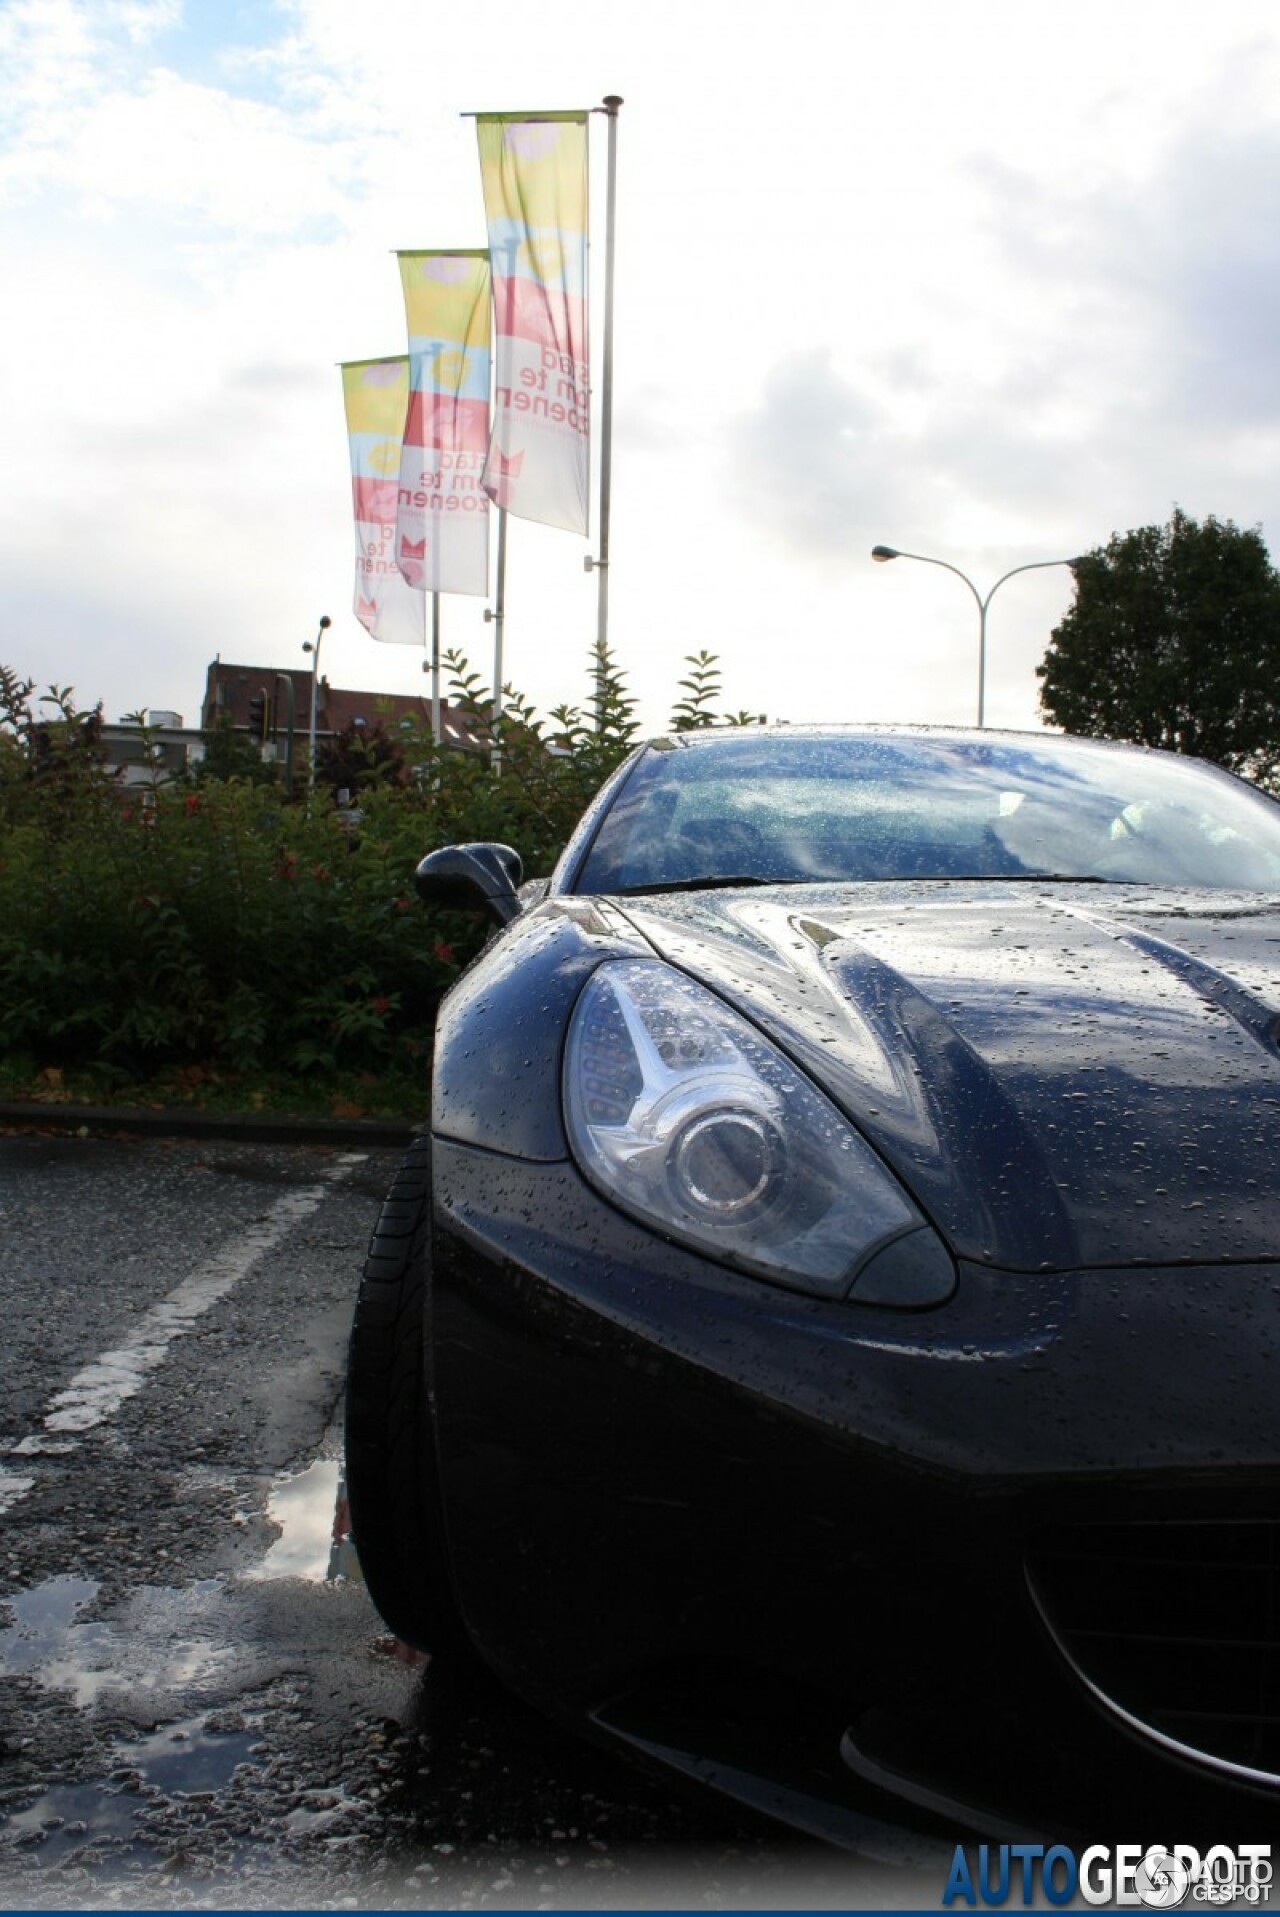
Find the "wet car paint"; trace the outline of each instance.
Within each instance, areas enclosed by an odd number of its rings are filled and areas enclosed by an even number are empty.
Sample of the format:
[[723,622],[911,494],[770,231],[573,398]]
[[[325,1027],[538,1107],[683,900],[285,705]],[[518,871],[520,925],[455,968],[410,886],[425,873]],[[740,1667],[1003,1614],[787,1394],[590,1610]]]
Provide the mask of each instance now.
[[[1137,1739],[1121,1695],[1094,1709],[1086,1670],[1073,1670],[1036,1576],[1093,1517],[1104,1589],[1157,1528],[1198,1523],[1224,1550],[1196,1576],[1229,1580],[1238,1527],[1254,1526],[1265,1558],[1280,1459],[1272,1382],[1280,1339],[1280,1194],[1274,1174],[1280,1094],[1280,899],[1255,893],[1041,879],[736,884],[580,898],[569,889],[599,815],[566,854],[548,894],[496,937],[441,1010],[432,1113],[436,1228],[429,1383],[455,1592],[477,1647],[510,1684],[549,1711],[597,1725],[698,1775],[735,1770],[776,1793],[771,1723],[726,1731],[772,1683],[793,1686],[828,1809],[853,1808],[852,1772],[984,1829],[1004,1817],[1043,1828],[1070,1778],[1075,1829],[1097,1831],[1122,1787],[1131,1809],[1249,1834],[1274,1808],[1279,1772],[1186,1737],[1177,1765],[1164,1764],[1163,1706]],[[563,1121],[565,1023],[595,968],[646,954],[704,985],[805,1069],[879,1153],[957,1256],[957,1295],[935,1312],[825,1304],[760,1284],[634,1220],[573,1162]],[[1068,1772],[1021,1721],[1027,1695],[1074,1739]],[[935,1728],[972,1720],[978,1701],[1005,1772]],[[701,1685],[720,1702],[690,1717],[682,1693]]]
[[1280,1240],[1280,1203],[1269,1114],[1280,1112],[1280,1058],[1273,1005],[1280,997],[1280,905],[1228,893],[1195,916],[1172,898],[1116,886],[1082,895],[1068,886],[970,888],[940,883],[899,889],[888,906],[866,888],[827,887],[774,904],[755,899],[646,901],[629,909],[653,948],[684,967],[713,966],[719,990],[792,1048],[837,1093],[892,1164],[898,1164],[960,1254],[1014,1269],[1272,1257]]

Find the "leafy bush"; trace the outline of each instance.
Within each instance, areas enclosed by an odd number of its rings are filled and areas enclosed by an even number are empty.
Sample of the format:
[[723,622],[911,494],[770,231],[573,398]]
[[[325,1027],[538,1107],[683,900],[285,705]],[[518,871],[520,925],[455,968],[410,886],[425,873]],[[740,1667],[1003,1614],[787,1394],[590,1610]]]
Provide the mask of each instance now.
[[[437,1001],[487,933],[469,916],[425,914],[412,893],[413,868],[432,846],[469,839],[499,839],[517,846],[531,875],[549,871],[587,800],[635,742],[634,705],[609,653],[593,654],[593,712],[562,705],[545,719],[509,688],[496,730],[490,692],[460,655],[449,654],[452,703],[470,729],[470,749],[438,748],[429,734],[397,734],[394,753],[371,753],[352,808],[338,809],[323,782],[309,802],[254,774],[123,787],[103,767],[99,713],[77,713],[69,689],[50,689],[48,719],[32,708],[33,685],[0,666],[0,1065],[28,1073],[86,1069],[107,1086],[151,1079],[167,1069],[298,1075],[324,1086],[346,1073],[385,1074],[426,1054]],[[708,698],[693,691],[672,722],[706,722]],[[714,680],[714,662],[704,653],[689,661],[702,687]]]

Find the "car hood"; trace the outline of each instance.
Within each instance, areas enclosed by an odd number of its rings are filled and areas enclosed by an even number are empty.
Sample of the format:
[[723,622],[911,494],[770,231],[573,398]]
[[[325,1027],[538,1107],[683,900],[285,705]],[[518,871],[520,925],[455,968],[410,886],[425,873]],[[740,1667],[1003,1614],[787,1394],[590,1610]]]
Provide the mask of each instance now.
[[1119,886],[932,884],[895,886],[826,886],[690,893],[619,901],[654,949],[743,1009],[817,1078],[878,1148],[960,1256],[1022,1270],[1280,1259],[1280,899],[1213,892],[1167,894]]

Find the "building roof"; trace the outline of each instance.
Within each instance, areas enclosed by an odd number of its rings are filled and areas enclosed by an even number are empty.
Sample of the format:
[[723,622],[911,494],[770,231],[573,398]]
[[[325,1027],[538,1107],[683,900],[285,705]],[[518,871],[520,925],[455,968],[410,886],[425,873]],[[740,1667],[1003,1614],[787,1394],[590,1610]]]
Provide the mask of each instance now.
[[[250,728],[250,700],[259,691],[273,700],[278,694],[277,680],[287,679],[293,683],[296,737],[305,735],[309,729],[312,674],[309,669],[289,669],[217,660],[210,663],[201,714],[201,727],[209,728],[223,714],[236,729]],[[392,732],[409,727],[429,734],[432,727],[431,697],[334,687],[323,675],[317,682],[317,733],[339,733],[355,722]],[[441,699],[443,742],[461,745],[471,743],[469,731],[461,715]]]

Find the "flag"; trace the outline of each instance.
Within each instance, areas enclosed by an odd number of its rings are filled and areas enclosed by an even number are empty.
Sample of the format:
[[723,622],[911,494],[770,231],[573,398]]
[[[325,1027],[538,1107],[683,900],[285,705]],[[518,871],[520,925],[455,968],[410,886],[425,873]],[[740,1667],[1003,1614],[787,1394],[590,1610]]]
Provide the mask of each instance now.
[[490,497],[517,516],[584,534],[588,531],[589,457],[589,376],[587,330],[587,112],[479,115],[477,125],[496,313],[494,419],[483,483]]
[[488,444],[491,359],[491,287],[488,255],[483,251],[398,253],[405,305],[409,352],[409,399],[400,459],[396,527],[396,561],[403,578],[418,591],[487,594],[489,500],[481,482]]
[[401,444],[409,395],[409,361],[404,356],[343,364],[341,368],[350,451],[356,543],[354,612],[375,639],[425,647],[425,598],[406,583],[395,562],[396,520]]

